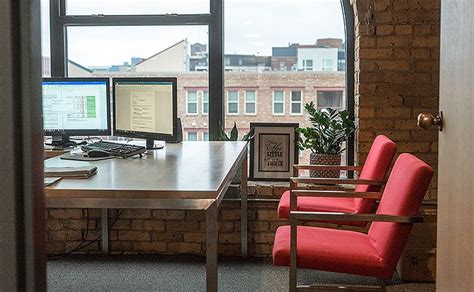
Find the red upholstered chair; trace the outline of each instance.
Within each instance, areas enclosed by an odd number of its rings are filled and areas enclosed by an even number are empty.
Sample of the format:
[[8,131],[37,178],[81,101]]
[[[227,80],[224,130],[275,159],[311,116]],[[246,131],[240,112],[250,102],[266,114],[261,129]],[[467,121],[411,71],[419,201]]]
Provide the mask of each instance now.
[[[276,266],[290,266],[290,291],[296,291],[296,267],[369,276],[381,279],[390,279],[395,271],[396,266],[406,242],[413,223],[422,221],[422,217],[417,216],[426,191],[433,175],[432,168],[411,154],[401,154],[395,164],[385,187],[381,201],[376,214],[355,214],[291,211],[290,216],[291,226],[282,226],[276,231],[273,253],[273,261]],[[367,234],[350,231],[300,226],[296,226],[299,220],[364,221],[373,221]],[[291,196],[299,196],[292,192]]]
[[[376,198],[380,197],[380,190],[396,151],[396,144],[384,135],[378,135],[374,141],[371,147],[364,166],[330,166],[294,165],[294,177],[298,176],[299,170],[308,169],[324,169],[354,171],[360,171],[359,180],[335,179],[311,179],[304,182],[322,184],[353,184],[357,185],[355,192],[359,193],[359,198],[347,197],[340,197],[342,192],[335,192],[335,195],[339,198],[329,197],[313,197],[310,191],[305,197],[301,192],[298,201],[297,208],[301,211],[330,212],[363,213],[371,213]],[[278,216],[281,218],[288,218],[290,206],[290,191],[286,191],[282,196],[278,208]],[[346,225],[365,226],[366,222],[338,222],[341,224]],[[333,192],[325,192],[329,196]],[[292,189],[298,186],[292,185]],[[346,195],[351,196],[351,192]]]

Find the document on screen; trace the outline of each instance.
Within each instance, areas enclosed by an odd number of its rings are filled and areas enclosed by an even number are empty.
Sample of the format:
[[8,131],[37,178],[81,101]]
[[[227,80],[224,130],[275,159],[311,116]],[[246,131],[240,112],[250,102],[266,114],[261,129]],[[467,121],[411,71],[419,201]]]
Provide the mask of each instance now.
[[135,92],[131,92],[130,98],[131,112],[131,129],[135,131],[146,132],[154,132],[156,127],[155,116],[156,109],[155,98],[155,92],[150,92],[139,91]]

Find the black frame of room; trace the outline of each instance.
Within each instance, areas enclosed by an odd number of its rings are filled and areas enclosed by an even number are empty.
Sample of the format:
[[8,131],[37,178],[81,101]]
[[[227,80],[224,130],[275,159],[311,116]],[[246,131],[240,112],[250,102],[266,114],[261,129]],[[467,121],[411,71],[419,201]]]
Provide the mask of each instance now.
[[[210,140],[219,140],[220,125],[225,120],[224,103],[225,96],[224,87],[224,0],[210,0],[210,12],[202,14],[165,14],[143,15],[66,15],[66,0],[50,0],[51,77],[67,77],[67,26],[142,26],[203,25],[208,26],[209,63],[209,134]],[[354,15],[350,0],[340,0],[345,23],[346,35],[346,108],[354,118],[354,62],[355,58],[354,45],[355,41],[354,30]],[[348,163],[354,163],[354,137],[350,138],[348,145]]]

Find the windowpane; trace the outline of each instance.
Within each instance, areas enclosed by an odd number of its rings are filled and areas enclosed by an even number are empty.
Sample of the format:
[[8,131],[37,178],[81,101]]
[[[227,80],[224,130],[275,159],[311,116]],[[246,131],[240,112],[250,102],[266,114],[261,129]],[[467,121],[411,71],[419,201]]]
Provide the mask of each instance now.
[[197,141],[197,132],[188,132],[187,135],[188,141]]
[[196,114],[197,112],[197,104],[195,103],[188,103],[188,114]]
[[233,114],[237,114],[238,112],[238,104],[236,103],[229,103],[228,106],[228,113]]
[[229,91],[228,94],[228,98],[229,102],[237,102],[238,100],[238,91]]
[[275,91],[274,94],[274,101],[277,102],[283,102],[284,100],[284,92],[282,91]]
[[256,107],[255,103],[246,103],[246,114],[255,114],[256,112]]
[[295,113],[299,113],[297,114],[301,113],[301,109],[302,109],[301,103],[292,103],[291,106],[291,112],[295,114]]
[[209,141],[209,133],[208,132],[204,132],[203,135],[203,141]]
[[292,91],[291,96],[291,100],[295,102],[301,102],[301,91]]
[[317,94],[317,107],[320,108],[335,108],[337,109],[342,108],[343,91],[318,91]]
[[256,92],[254,91],[246,91],[246,101],[249,102],[255,102],[256,100]]
[[209,0],[133,0],[133,4],[131,0],[67,0],[66,13],[72,15],[89,15],[93,14],[116,15],[150,14],[170,14],[174,13],[181,14],[190,14],[209,13]]
[[203,94],[203,114],[208,114],[209,110],[209,96],[208,91],[204,91]]
[[284,104],[282,103],[274,103],[274,113],[277,114],[283,114],[284,112]]
[[195,91],[188,91],[188,103],[191,102],[196,102],[197,100],[197,92]]

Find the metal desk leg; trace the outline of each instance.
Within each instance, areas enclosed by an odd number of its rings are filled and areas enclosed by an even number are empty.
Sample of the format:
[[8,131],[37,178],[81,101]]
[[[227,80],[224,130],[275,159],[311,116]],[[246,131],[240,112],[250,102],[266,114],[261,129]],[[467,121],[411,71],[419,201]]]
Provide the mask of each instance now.
[[206,247],[206,289],[208,292],[212,291],[217,292],[218,283],[217,260],[218,229],[218,221],[217,204],[213,203],[206,211],[206,226],[207,230]]
[[109,251],[109,227],[108,220],[109,210],[105,208],[106,209],[102,209],[101,220],[101,229],[102,235],[101,244],[102,252],[104,253],[108,253]]
[[241,254],[244,258],[248,256],[248,206],[247,201],[248,191],[247,180],[248,182],[248,177],[247,173],[248,165],[247,150],[245,156],[242,162],[241,181],[240,191],[241,197]]

